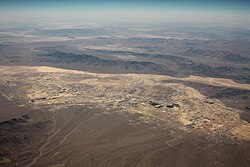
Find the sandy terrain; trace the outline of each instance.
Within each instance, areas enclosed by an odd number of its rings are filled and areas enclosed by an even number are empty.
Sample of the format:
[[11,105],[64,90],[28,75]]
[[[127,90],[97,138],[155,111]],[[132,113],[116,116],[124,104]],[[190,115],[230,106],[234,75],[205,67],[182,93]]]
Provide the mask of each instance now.
[[[212,78],[197,76],[193,76],[181,78],[166,76],[161,75],[145,74],[119,74],[119,76],[132,76],[136,77],[138,76],[146,78],[151,78],[151,80],[159,80],[157,79],[164,80],[173,80],[188,81],[192,81],[198,83],[202,83],[210,85],[228,87],[242,89],[246,90],[250,90],[250,84],[246,84],[238,83],[234,81],[229,79],[217,78]],[[0,68],[2,68],[4,72],[5,69],[10,69],[15,68],[23,70],[31,70],[29,69],[35,70],[39,72],[44,72],[63,73],[82,74],[88,74],[98,76],[115,76],[112,74],[104,74],[90,73],[82,71],[75,70],[71,70],[52,67],[42,66],[34,66],[30,67],[20,66],[9,67],[5,66],[1,66]]]
[[[8,133],[15,135],[17,141],[27,139],[25,143],[19,142],[19,147],[11,148],[8,143],[8,136],[4,136],[0,148],[3,149],[0,164],[6,166],[111,166],[136,166],[140,167],[151,166],[240,166],[250,166],[250,142],[249,123],[240,119],[238,110],[227,107],[219,99],[210,99],[193,88],[180,83],[173,83],[172,80],[189,81],[217,86],[233,88],[244,90],[250,90],[250,85],[237,83],[231,80],[215,78],[206,78],[195,76],[184,78],[177,78],[158,75],[136,74],[101,74],[47,67],[27,66],[18,66],[12,67],[0,66],[0,86],[4,104],[8,102],[18,102],[29,109],[28,116],[22,116],[28,112],[15,115],[15,120],[1,109],[1,113],[5,113],[1,119],[1,126],[8,128]],[[25,138],[16,137],[16,128],[22,129],[21,133]],[[21,159],[17,152],[21,150],[26,153]],[[32,150],[26,145],[33,146]],[[35,125],[40,122],[40,126]]]

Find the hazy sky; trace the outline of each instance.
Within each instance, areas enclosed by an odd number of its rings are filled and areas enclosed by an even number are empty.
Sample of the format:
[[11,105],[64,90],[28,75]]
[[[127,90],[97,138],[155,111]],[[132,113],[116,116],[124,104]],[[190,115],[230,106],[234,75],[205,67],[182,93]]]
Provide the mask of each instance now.
[[134,21],[160,21],[165,22],[169,21],[184,22],[218,22],[235,24],[242,23],[250,23],[250,0],[125,0],[51,0],[0,0],[0,21],[16,21],[34,19],[70,19],[75,20],[79,19],[91,21]]

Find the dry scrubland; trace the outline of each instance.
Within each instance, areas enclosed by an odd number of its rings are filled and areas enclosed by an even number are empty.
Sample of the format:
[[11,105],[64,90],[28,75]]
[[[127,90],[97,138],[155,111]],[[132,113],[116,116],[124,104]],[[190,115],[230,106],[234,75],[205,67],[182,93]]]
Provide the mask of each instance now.
[[[226,79],[208,78],[193,76],[185,78],[177,78],[159,75],[141,74],[101,74],[47,67],[9,66],[0,66],[0,82],[2,98],[6,107],[1,109],[2,114],[1,131],[3,135],[0,145],[1,153],[1,159],[0,164],[6,166],[110,166],[223,166],[250,166],[250,124],[240,119],[237,109],[230,108],[217,99],[211,99],[205,96],[198,91],[181,83],[173,83],[172,80],[189,81],[216,86],[250,90],[250,84],[240,84]],[[7,106],[16,106],[20,110],[14,119]]]

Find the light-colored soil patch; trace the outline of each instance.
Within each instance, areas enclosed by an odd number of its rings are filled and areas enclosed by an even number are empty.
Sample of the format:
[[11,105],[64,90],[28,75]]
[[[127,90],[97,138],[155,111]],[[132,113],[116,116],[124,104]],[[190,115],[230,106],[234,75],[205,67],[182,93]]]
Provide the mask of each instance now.
[[249,124],[242,125],[239,127],[237,127],[232,131],[234,135],[238,137],[240,139],[246,140],[250,140],[250,124],[248,123]]
[[189,125],[193,123],[190,121],[189,120],[186,113],[182,113],[179,119],[180,122],[184,125]]

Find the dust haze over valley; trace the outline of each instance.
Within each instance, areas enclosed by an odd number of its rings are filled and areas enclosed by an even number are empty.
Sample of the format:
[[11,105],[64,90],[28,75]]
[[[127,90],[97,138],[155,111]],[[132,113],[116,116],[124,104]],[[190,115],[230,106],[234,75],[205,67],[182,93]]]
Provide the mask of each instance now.
[[[122,1],[104,1],[112,7],[107,7],[100,1],[81,3],[77,1],[72,5],[66,1],[56,7],[59,1],[45,1],[37,4],[27,1],[21,4],[14,0],[12,4],[1,2],[0,23],[0,166],[13,167],[159,167],[250,167],[250,24],[243,19],[249,18],[247,7],[243,7],[245,2],[238,1],[243,5],[227,6],[228,9],[241,8],[243,14],[227,13],[223,10],[219,11],[211,6],[213,13],[197,15],[198,10],[182,5],[186,8],[197,12],[180,11],[176,9],[179,13],[173,12],[170,7],[177,8],[171,3],[147,1],[143,10]],[[204,0],[196,6],[208,5]],[[136,0],[137,5],[145,1]],[[81,14],[80,7],[86,9]],[[13,5],[18,3],[21,7]],[[17,12],[20,7],[24,8]],[[66,17],[67,12],[71,13]],[[163,6],[167,4],[171,7]]]

